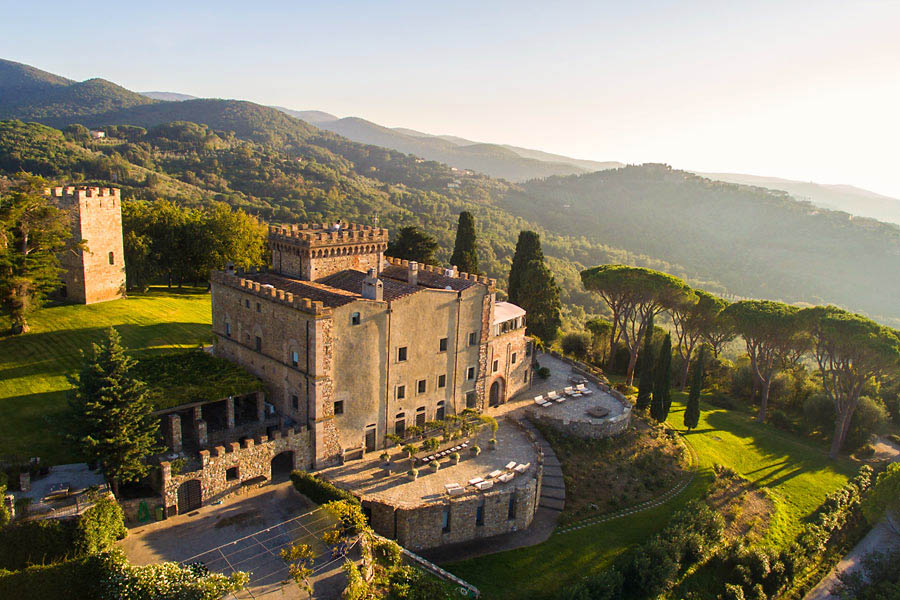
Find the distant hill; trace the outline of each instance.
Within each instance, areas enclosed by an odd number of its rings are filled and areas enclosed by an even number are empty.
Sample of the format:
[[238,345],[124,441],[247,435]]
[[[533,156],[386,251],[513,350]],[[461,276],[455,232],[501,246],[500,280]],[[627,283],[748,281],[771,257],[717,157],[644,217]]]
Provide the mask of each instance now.
[[705,177],[727,182],[763,187],[769,189],[786,191],[799,200],[808,200],[817,206],[892,223],[900,224],[900,199],[884,196],[858,187],[847,185],[831,185],[769,177],[729,173],[697,173]]
[[277,106],[271,108],[275,108],[291,116],[305,121],[309,123],[317,125],[324,122],[334,121],[339,120],[337,116],[322,111],[312,110],[299,111]]
[[[581,290],[578,269],[613,261],[666,270],[715,293],[816,303],[836,303],[897,325],[900,321],[900,227],[821,208],[794,199],[786,192],[715,181],[662,165],[631,166],[588,173],[580,167],[523,157],[513,148],[495,144],[461,143],[459,138],[419,137],[353,118],[326,120],[330,132],[276,109],[244,101],[204,99],[157,101],[98,78],[79,83],[9,61],[0,65],[0,118],[32,120],[61,129],[75,122],[107,130],[107,139],[98,144],[76,129],[64,133],[21,121],[8,121],[0,131],[0,170],[11,175],[24,168],[61,180],[85,180],[104,185],[114,180],[129,198],[173,197],[191,206],[219,199],[275,222],[323,221],[338,218],[362,222],[377,221],[393,230],[402,225],[417,224],[438,238],[439,260],[448,261],[458,212],[472,210],[478,223],[481,261],[486,274],[504,279],[519,229],[541,231],[546,256],[563,288],[563,298],[576,318],[599,310],[598,298]],[[519,184],[460,170],[479,166],[513,175],[516,170],[543,177]],[[343,130],[367,141],[363,144],[333,132]],[[552,176],[554,169],[577,174]],[[441,155],[460,162],[432,158]],[[405,147],[392,150],[400,139]]]
[[146,92],[141,92],[142,95],[152,99],[164,101],[180,101],[197,99],[198,97],[186,94],[172,92],[152,91],[148,91]]

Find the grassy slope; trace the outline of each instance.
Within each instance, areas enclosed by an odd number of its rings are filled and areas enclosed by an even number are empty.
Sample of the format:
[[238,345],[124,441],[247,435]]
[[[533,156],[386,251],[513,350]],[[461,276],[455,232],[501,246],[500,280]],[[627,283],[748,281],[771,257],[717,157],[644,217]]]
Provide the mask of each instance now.
[[[549,593],[584,576],[603,570],[624,550],[642,541],[663,527],[671,515],[689,499],[699,496],[712,480],[712,466],[717,463],[729,466],[747,478],[770,490],[776,509],[765,542],[775,545],[786,543],[798,532],[803,520],[822,502],[827,494],[845,483],[854,467],[846,462],[831,463],[824,449],[756,423],[746,414],[721,410],[704,404],[699,427],[686,437],[699,455],[699,475],[684,493],[660,507],[611,522],[593,526],[571,533],[553,536],[544,544],[452,564],[444,567],[480,588],[487,600],[525,597],[532,592]],[[669,420],[670,424],[680,430],[683,426],[684,394],[676,394]]]
[[24,336],[0,337],[0,433],[0,455],[13,454],[42,457],[46,461],[57,462],[69,460],[59,435],[60,418],[66,405],[67,376],[76,372],[80,363],[80,352],[101,337],[106,328],[115,325],[127,347],[144,353],[159,352],[175,347],[190,347],[211,342],[209,294],[195,292],[173,293],[162,290],[154,290],[145,295],[133,294],[130,298],[87,306],[71,305],[44,308],[31,317],[32,332]]

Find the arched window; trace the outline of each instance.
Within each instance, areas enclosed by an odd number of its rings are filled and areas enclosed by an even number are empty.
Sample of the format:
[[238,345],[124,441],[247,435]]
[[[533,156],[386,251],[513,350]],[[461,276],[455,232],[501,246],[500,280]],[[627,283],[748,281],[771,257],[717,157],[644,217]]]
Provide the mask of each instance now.
[[438,401],[436,407],[435,420],[440,421],[444,420],[445,416],[445,405],[444,401]]

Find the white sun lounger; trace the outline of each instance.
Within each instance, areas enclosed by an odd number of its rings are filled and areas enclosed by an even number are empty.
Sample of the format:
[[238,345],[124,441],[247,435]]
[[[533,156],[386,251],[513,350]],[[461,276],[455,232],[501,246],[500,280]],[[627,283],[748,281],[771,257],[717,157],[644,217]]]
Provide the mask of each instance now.
[[508,472],[503,474],[498,477],[498,481],[505,483],[510,481],[514,478],[515,474],[515,472]]
[[476,485],[485,481],[482,477],[477,477],[475,478],[471,479],[466,483],[469,485]]
[[485,490],[489,489],[493,486],[494,482],[491,480],[486,480],[488,481],[483,481],[479,483],[475,484],[475,487],[480,490]]
[[514,471],[521,474],[526,472],[530,466],[530,463],[524,463],[526,464],[521,464],[515,467]]
[[565,400],[565,396],[563,396],[559,394],[555,391],[548,393],[547,398],[548,400],[558,402],[556,403],[562,402]]
[[453,482],[455,483],[449,483],[444,485],[445,489],[449,492],[452,489],[460,488],[461,486],[457,483]]
[[507,470],[511,470],[514,469],[517,463],[515,461],[511,461],[505,465],[505,469]]
[[503,474],[503,470],[494,470],[488,474],[486,478],[489,479],[494,479],[498,477]]
[[579,384],[576,388],[578,392],[579,392],[583,395],[590,395],[594,392],[586,387],[585,384]]

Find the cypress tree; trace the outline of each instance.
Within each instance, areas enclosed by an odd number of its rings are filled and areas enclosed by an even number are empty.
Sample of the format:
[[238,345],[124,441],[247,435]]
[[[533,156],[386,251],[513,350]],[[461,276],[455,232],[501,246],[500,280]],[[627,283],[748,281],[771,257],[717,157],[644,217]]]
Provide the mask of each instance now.
[[684,415],[684,425],[689,431],[698,426],[700,414],[700,407],[699,403],[703,380],[703,374],[705,354],[705,345],[701,347],[694,369],[693,377],[689,393],[689,397]]
[[651,415],[656,421],[661,422],[665,421],[668,415],[671,404],[671,395],[670,391],[671,383],[671,360],[672,356],[671,347],[671,335],[667,334],[663,342],[657,362],[655,372],[655,381],[651,406]]
[[536,336],[548,345],[558,337],[558,330],[561,325],[561,309],[560,290],[552,274],[543,261],[533,261],[526,265],[521,281],[518,305],[527,311],[527,332]]
[[521,299],[521,292],[522,280],[530,262],[537,261],[543,263],[544,259],[540,243],[539,235],[533,231],[521,231],[518,238],[508,280],[508,297],[510,302],[522,306]]
[[152,407],[147,397],[145,384],[129,375],[135,361],[126,355],[117,330],[110,328],[105,339],[99,344],[92,344],[92,352],[85,356],[69,403],[72,416],[70,439],[76,442],[90,459],[99,461],[117,496],[119,483],[139,480],[149,472],[149,467],[143,459],[159,450],[156,443],[158,420],[152,416]]
[[650,405],[653,388],[654,360],[652,339],[654,327],[653,316],[651,315],[646,326],[645,339],[643,348],[641,352],[641,368],[636,405],[637,409],[642,410],[646,410]]
[[460,212],[455,244],[451,260],[451,265],[455,265],[459,271],[474,274],[478,274],[478,264],[477,241],[475,226],[475,221],[473,215],[467,211]]

